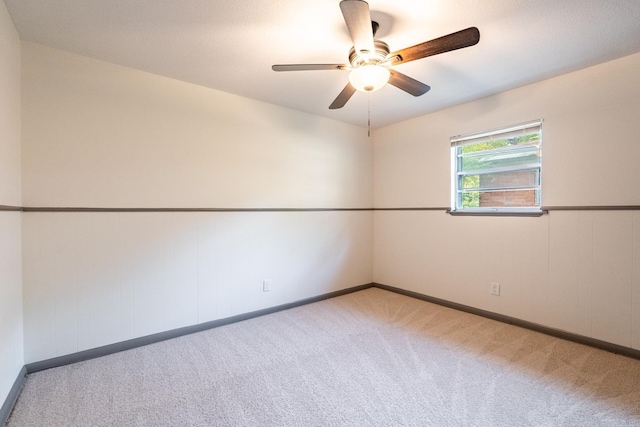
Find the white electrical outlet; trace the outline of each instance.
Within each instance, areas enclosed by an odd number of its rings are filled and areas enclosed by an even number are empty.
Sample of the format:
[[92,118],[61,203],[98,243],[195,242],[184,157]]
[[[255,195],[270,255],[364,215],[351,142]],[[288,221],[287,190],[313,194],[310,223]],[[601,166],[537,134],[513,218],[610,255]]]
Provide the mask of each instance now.
[[271,289],[271,280],[269,279],[264,279],[263,282],[263,292],[269,292]]
[[491,282],[490,285],[490,294],[492,295],[499,296],[500,294],[500,283],[496,282]]

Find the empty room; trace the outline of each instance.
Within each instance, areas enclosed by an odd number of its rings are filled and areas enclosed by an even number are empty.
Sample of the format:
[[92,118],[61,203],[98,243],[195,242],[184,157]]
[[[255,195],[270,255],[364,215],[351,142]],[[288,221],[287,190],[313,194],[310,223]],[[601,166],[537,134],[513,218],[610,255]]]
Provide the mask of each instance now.
[[33,426],[640,426],[640,2],[634,0],[412,1],[370,0],[247,1],[217,0],[1,0],[0,5],[0,425]]

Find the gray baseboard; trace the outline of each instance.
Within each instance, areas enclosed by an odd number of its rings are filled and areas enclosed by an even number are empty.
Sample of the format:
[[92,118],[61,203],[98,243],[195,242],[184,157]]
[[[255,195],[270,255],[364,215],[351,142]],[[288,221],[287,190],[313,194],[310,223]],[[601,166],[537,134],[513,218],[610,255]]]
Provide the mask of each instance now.
[[178,337],[261,316],[332,298],[370,288],[374,285],[370,283],[292,302],[230,317],[171,330],[112,344],[32,363],[25,365],[28,374],[52,368],[88,360],[143,346]]
[[6,424],[15,404],[22,389],[26,380],[27,372],[26,366],[23,366],[18,375],[5,401],[0,408],[0,426],[4,426]]
[[496,313],[461,304],[406,290],[374,282],[372,286],[382,289],[418,299],[491,319],[510,324],[570,341],[640,360],[640,350],[635,349],[592,338],[560,330],[530,322],[509,316]]
[[182,336],[269,314],[344,295],[373,287],[373,283],[369,283],[308,298],[264,309],[199,324],[176,329],[108,345],[45,360],[27,364],[22,368],[18,377],[0,410],[0,426],[4,426],[12,411],[28,374],[52,368],[71,364],[96,358]]

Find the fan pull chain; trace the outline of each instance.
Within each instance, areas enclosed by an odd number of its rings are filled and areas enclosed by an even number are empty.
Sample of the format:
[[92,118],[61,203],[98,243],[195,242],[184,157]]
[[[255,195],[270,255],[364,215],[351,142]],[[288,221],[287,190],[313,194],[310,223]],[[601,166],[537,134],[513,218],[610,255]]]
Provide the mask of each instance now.
[[370,137],[371,133],[371,95],[369,92],[368,101],[368,137]]

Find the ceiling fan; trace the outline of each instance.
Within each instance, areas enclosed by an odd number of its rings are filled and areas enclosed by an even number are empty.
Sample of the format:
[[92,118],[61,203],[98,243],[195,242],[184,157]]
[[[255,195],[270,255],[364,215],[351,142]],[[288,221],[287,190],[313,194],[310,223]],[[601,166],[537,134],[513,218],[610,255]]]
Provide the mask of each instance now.
[[338,109],[343,107],[356,91],[371,92],[378,90],[388,83],[416,97],[424,94],[430,90],[429,86],[395,70],[393,66],[419,59],[474,45],[479,42],[480,34],[475,26],[448,35],[399,50],[391,52],[387,43],[374,38],[379,26],[377,22],[371,20],[368,2],[361,0],[341,0],[340,7],[354,45],[349,52],[349,64],[288,64],[271,66],[274,71],[340,70],[350,70],[349,82],[329,107],[331,109]]

